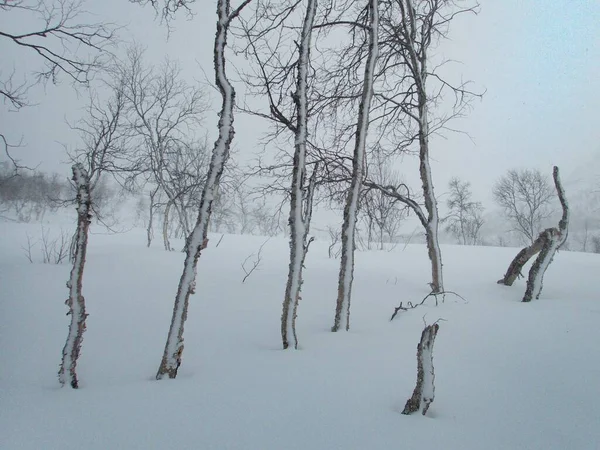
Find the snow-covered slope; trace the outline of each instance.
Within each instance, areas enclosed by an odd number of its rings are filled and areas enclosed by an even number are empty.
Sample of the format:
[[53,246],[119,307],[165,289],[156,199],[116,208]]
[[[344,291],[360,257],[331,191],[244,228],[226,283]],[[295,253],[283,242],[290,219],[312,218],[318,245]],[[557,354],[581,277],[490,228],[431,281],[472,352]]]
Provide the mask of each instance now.
[[[330,333],[335,305],[338,261],[327,259],[327,243],[317,241],[310,247],[297,323],[300,351],[280,351],[280,320],[289,245],[285,239],[272,239],[265,245],[261,267],[243,284],[241,264],[265,239],[227,235],[217,249],[215,236],[200,261],[197,293],[192,298],[186,330],[183,362],[176,380],[154,381],[167,333],[184,254],[145,247],[142,230],[119,235],[92,235],[83,287],[89,314],[79,368],[80,390],[59,387],[56,375],[68,324],[64,303],[69,265],[30,264],[21,253],[26,231],[35,236],[39,228],[0,223],[0,449],[23,449],[335,449],[600,449],[600,350],[600,289],[597,282],[600,265],[599,255],[560,252],[547,273],[542,298],[527,305],[519,302],[525,287],[521,279],[512,288],[496,285],[517,249],[443,246],[446,287],[461,294],[466,301],[451,295],[437,307],[431,303],[388,320],[398,302],[420,300],[428,293],[429,267],[424,246],[412,245],[389,252],[359,252],[357,258],[350,333]],[[416,376],[416,347],[424,322],[431,323],[442,318],[434,350],[436,397],[426,417],[399,414],[413,390]]]

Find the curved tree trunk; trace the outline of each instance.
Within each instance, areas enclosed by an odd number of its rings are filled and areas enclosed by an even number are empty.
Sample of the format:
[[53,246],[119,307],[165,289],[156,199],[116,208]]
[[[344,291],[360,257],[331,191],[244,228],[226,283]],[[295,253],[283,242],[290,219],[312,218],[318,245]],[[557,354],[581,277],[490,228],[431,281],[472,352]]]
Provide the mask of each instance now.
[[557,228],[552,228],[545,231],[546,238],[540,253],[531,268],[529,274],[526,291],[523,298],[522,302],[530,302],[533,298],[539,299],[543,286],[543,280],[545,272],[551,263],[558,249],[565,243],[568,236],[569,213],[569,209],[564,190],[560,181],[559,170],[556,166],[553,169],[553,176],[554,182],[563,211],[562,217]]
[[82,284],[87,248],[89,226],[91,221],[90,210],[91,212],[90,183],[88,174],[81,164],[73,165],[73,178],[77,191],[77,212],[78,216],[75,248],[73,266],[67,286],[69,290],[69,297],[65,302],[69,308],[68,314],[71,318],[67,339],[62,352],[62,359],[58,374],[60,385],[69,384],[73,389],[78,389],[78,381],[76,371],[77,362],[80,354],[83,337],[86,326],[85,322],[87,317],[85,304],[85,300],[82,294]]
[[308,119],[308,73],[310,66],[310,52],[312,31],[317,5],[317,0],[308,0],[299,43],[299,51],[296,88],[294,99],[297,111],[294,154],[289,221],[290,231],[290,261],[281,320],[281,330],[283,349],[291,347],[296,349],[298,345],[295,323],[302,282],[302,269],[306,246],[306,239],[309,225],[303,211],[303,186],[306,175],[306,151]]
[[543,285],[543,278],[546,270],[551,263],[555,254],[566,241],[568,234],[568,227],[570,214],[568,204],[564,190],[560,181],[559,173],[559,169],[555,166],[553,170],[553,175],[555,187],[562,207],[563,213],[557,228],[549,228],[541,232],[531,245],[521,250],[512,261],[503,278],[497,282],[511,287],[517,277],[522,276],[521,272],[523,267],[535,254],[539,253],[529,272],[526,290],[522,302],[530,302],[533,298],[538,299],[541,293]]
[[227,41],[227,36],[230,23],[250,1],[246,0],[235,10],[230,13],[230,0],[217,0],[217,28],[214,46],[214,61],[216,84],[222,96],[222,102],[218,126],[219,136],[215,142],[205,184],[203,190],[196,224],[189,237],[186,244],[186,255],[183,272],[178,285],[169,332],[162,359],[156,377],[159,381],[165,377],[176,378],[184,347],[183,340],[184,324],[186,319],[190,295],[195,292],[197,264],[204,243],[208,228],[212,206],[234,136],[234,118],[235,90],[228,80],[225,69],[225,52]]
[[360,192],[362,188],[364,173],[364,164],[366,140],[368,132],[370,107],[373,94],[373,80],[378,56],[379,0],[369,0],[369,47],[364,76],[362,96],[359,108],[353,158],[352,176],[344,210],[344,219],[341,234],[341,261],[338,282],[338,293],[336,305],[336,309],[332,331],[349,330],[349,325],[351,294],[353,279],[356,225]]

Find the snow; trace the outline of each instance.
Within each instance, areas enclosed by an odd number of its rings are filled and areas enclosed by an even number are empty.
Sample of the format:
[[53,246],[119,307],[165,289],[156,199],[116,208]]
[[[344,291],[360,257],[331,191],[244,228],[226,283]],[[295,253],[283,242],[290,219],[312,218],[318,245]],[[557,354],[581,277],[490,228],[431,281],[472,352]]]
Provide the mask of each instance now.
[[[353,297],[353,327],[349,333],[330,333],[330,320],[335,308],[339,262],[327,257],[327,241],[313,242],[306,260],[304,294],[296,325],[303,342],[299,352],[281,351],[280,324],[282,293],[286,278],[289,247],[286,238],[273,238],[264,246],[262,266],[243,284],[240,263],[265,241],[262,237],[226,235],[218,248],[208,246],[198,264],[198,295],[192,296],[186,328],[186,349],[177,379],[166,383],[154,381],[172,311],[174,295],[185,254],[145,246],[145,231],[136,229],[121,235],[107,235],[92,225],[83,287],[89,315],[78,370],[80,390],[60,389],[56,375],[68,322],[63,301],[70,265],[29,264],[21,249],[27,233],[35,237],[40,225],[0,224],[0,448],[5,449],[249,449],[300,450],[422,448],[469,450],[489,449],[592,450],[600,447],[600,360],[598,356],[600,297],[596,281],[600,268],[599,255],[561,252],[546,272],[543,295],[536,302],[520,303],[526,284],[522,278],[511,287],[496,284],[517,249],[443,246],[446,286],[462,295],[467,301],[449,295],[437,308],[432,301],[414,310],[400,313],[392,323],[388,318],[400,301],[420,300],[429,292],[430,268],[425,245],[408,245],[405,250],[357,252]],[[436,397],[426,416],[400,414],[414,388],[416,363],[415,350],[423,328],[423,315],[428,324],[442,318],[434,349]]]

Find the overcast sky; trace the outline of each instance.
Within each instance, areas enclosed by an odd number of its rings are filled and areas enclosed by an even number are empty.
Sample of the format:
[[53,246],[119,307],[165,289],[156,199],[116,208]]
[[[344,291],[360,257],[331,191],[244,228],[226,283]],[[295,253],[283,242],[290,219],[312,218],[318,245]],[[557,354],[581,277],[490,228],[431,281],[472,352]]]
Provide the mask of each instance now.
[[[477,88],[488,90],[482,100],[475,100],[472,114],[454,125],[471,136],[448,135],[446,139],[433,139],[433,173],[438,193],[443,192],[449,177],[458,176],[471,182],[478,197],[488,203],[493,182],[508,169],[518,167],[537,167],[550,174],[552,165],[560,166],[565,179],[572,183],[579,179],[588,183],[600,174],[600,0],[570,0],[559,2],[544,0],[481,0],[481,10],[478,16],[465,16],[453,23],[449,39],[438,51],[448,57],[462,62],[453,66],[453,74],[474,81]],[[127,0],[88,0],[88,9],[96,14],[96,20],[115,22],[126,26],[122,33],[123,40],[134,39],[148,48],[148,57],[157,63],[166,54],[181,61],[188,78],[204,79],[200,67],[212,78],[212,50],[215,28],[215,6],[213,0],[198,0],[193,8],[196,15],[191,21],[182,16],[174,24],[174,30],[168,42],[166,29],[157,22],[152,9],[130,4]],[[38,104],[15,113],[2,106],[0,117],[1,131],[17,142],[23,136],[24,146],[15,153],[29,165],[40,164],[41,169],[69,174],[62,145],[77,145],[77,136],[66,126],[65,119],[77,120],[85,100],[85,93],[78,97],[68,83],[32,91],[30,99]],[[236,148],[240,155],[252,155],[260,126],[256,119],[236,118]],[[21,49],[0,40],[3,72],[34,68],[36,61]],[[20,25],[0,11],[0,29],[17,29]],[[397,168],[404,172],[414,172],[414,161],[406,158]],[[208,117],[208,127],[216,127],[217,116],[212,112]]]

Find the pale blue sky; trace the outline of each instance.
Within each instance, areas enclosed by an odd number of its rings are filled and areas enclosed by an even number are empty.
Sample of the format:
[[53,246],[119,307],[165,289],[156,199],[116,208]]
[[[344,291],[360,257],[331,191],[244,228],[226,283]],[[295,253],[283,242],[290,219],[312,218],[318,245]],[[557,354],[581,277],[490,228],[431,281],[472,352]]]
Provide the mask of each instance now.
[[[443,192],[448,179],[455,175],[471,181],[479,197],[487,203],[492,183],[508,169],[515,167],[537,167],[549,173],[554,163],[562,167],[564,179],[574,180],[580,177],[589,179],[600,174],[600,0],[570,0],[562,2],[543,0],[482,0],[480,15],[460,18],[452,27],[449,41],[442,45],[440,52],[463,63],[453,66],[449,75],[474,80],[476,87],[488,89],[483,99],[475,101],[472,114],[454,125],[470,134],[474,142],[462,135],[450,135],[445,139],[433,139],[434,173],[438,193]],[[166,54],[180,59],[188,77],[201,79],[200,64],[211,77],[212,47],[214,32],[214,3],[209,0],[198,0],[194,7],[197,16],[190,21],[182,18],[175,23],[175,31],[166,43],[166,30],[154,21],[154,13],[149,9],[130,4],[127,0],[97,0],[87,2],[99,19],[129,24],[129,34],[149,49],[149,57],[157,61]],[[17,141],[22,135],[27,145],[18,153],[29,164],[41,163],[41,168],[69,174],[61,143],[76,144],[76,137],[66,126],[64,118],[76,119],[85,96],[78,98],[66,83],[58,87],[49,86],[45,93],[41,88],[32,93],[32,99],[40,105],[9,114],[4,106],[0,111],[0,123],[4,132]],[[256,120],[238,116],[236,146],[241,155],[251,154],[260,124]],[[16,68],[31,67],[32,62],[21,50],[18,54],[0,40],[0,52],[3,56],[3,71],[11,57]],[[408,174],[414,173],[415,162],[406,157],[397,168]],[[207,125],[212,130],[217,120],[215,114],[209,114]],[[5,19],[0,15],[0,26],[6,26]]]

